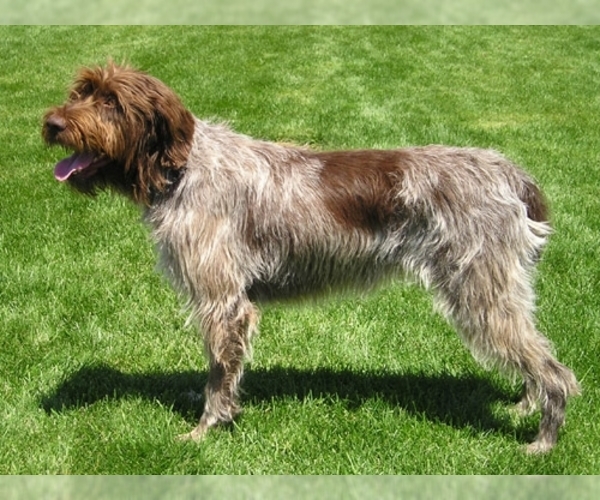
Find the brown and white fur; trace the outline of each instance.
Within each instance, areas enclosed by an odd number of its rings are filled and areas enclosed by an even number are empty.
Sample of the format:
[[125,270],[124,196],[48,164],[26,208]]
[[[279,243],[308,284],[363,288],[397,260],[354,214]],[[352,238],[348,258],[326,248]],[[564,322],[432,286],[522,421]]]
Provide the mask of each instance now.
[[541,421],[538,436],[527,448],[530,453],[546,452],[554,446],[563,423],[567,398],[580,390],[574,374],[554,358],[549,341],[535,329],[532,274],[550,230],[545,199],[530,177],[500,154],[489,150],[435,146],[400,149],[323,152],[259,141],[194,117],[167,86],[143,72],[110,63],[106,66],[80,70],[66,104],[50,109],[44,117],[43,136],[47,144],[58,144],[75,152],[56,166],[55,176],[88,195],[107,187],[123,193],[144,207],[160,256],[161,266],[176,288],[187,295],[193,318],[200,324],[209,361],[204,411],[196,428],[185,437],[198,441],[212,425],[231,421],[239,412],[238,393],[244,362],[259,318],[257,302],[300,297],[347,288],[369,288],[388,276],[411,277],[433,291],[439,309],[452,321],[465,344],[479,361],[523,378],[525,391],[518,407],[525,414],[541,405]]

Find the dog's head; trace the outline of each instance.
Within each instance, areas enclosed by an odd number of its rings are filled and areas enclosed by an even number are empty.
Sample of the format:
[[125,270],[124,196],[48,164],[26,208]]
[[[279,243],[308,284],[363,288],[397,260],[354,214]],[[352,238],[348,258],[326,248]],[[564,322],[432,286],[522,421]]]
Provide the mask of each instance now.
[[54,173],[58,181],[66,181],[81,192],[92,194],[99,189],[112,187],[141,203],[150,204],[152,197],[166,189],[174,172],[185,166],[190,150],[194,128],[194,118],[171,89],[155,78],[129,67],[109,63],[106,67],[86,68],[81,70],[75,80],[66,103],[51,109],[44,116],[42,136],[49,145],[61,145],[74,153],[56,165]]

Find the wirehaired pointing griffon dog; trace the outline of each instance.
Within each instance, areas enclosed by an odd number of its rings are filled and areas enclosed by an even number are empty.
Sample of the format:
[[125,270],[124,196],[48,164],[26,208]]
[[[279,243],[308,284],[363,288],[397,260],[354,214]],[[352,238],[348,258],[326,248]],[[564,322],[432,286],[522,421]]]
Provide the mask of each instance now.
[[439,146],[413,147],[404,149],[321,152],[260,141],[193,117],[173,91],[155,78],[134,69],[110,63],[106,66],[80,70],[66,103],[49,110],[43,120],[43,137],[48,144],[64,146],[74,154],[55,165],[55,177],[87,195],[111,187],[144,207],[145,221],[149,224],[160,255],[160,265],[176,289],[187,295],[192,316],[201,326],[209,364],[204,410],[197,427],[185,436],[197,441],[214,425],[231,421],[240,411],[238,393],[245,358],[258,322],[257,303],[349,288],[369,288],[389,275],[411,277],[433,291],[439,309],[452,321],[465,344],[479,361],[522,377],[525,391],[517,409],[526,414],[541,406],[541,421],[537,437],[527,448],[530,453],[546,452],[555,445],[564,417],[567,398],[580,392],[574,374],[554,358],[549,341],[535,329],[532,273],[550,231],[545,200],[532,178],[500,154],[487,150]]

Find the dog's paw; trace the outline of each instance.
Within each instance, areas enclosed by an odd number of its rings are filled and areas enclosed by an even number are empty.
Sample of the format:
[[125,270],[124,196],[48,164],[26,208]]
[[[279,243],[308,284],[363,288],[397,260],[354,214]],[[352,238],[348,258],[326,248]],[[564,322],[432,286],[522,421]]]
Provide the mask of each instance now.
[[546,440],[536,440],[525,447],[525,452],[529,455],[539,455],[547,453],[552,450],[554,444]]
[[177,437],[177,441],[184,442],[190,441],[198,443],[202,441],[206,433],[206,429],[200,429],[197,427],[190,432],[178,435]]

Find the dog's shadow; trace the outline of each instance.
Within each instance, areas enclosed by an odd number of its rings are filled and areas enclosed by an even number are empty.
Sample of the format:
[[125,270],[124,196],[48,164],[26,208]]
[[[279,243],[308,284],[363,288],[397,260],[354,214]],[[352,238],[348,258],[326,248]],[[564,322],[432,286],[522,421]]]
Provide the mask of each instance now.
[[[507,412],[493,412],[494,404],[513,402],[513,396],[486,379],[474,375],[455,377],[450,375],[374,373],[362,373],[348,370],[317,369],[313,370],[274,367],[249,369],[244,376],[242,401],[245,406],[286,398],[304,399],[317,398],[341,400],[349,410],[357,409],[370,400],[377,399],[414,415],[457,428],[466,428],[483,433],[491,431],[509,434],[524,442],[532,437],[534,429],[516,429]],[[203,404],[202,390],[208,373],[199,371],[129,374],[105,365],[82,367],[50,393],[42,396],[39,404],[49,414],[91,405],[101,400],[114,400],[131,396],[140,396],[172,408],[191,422],[200,417]]]

